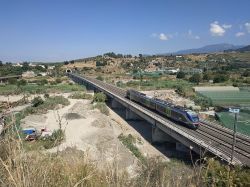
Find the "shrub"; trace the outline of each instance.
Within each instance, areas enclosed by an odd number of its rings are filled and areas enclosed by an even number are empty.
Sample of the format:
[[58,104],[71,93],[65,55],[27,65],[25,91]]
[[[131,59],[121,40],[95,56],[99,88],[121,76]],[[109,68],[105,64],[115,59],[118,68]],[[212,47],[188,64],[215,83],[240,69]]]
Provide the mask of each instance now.
[[189,78],[189,81],[194,83],[199,84],[199,83],[201,80],[201,75],[197,73],[193,75]]
[[92,95],[85,93],[77,92],[72,94],[68,97],[70,98],[75,99],[86,99],[91,100],[93,98]]
[[95,93],[94,96],[93,101],[96,102],[105,102],[107,98],[106,99],[106,95],[101,92],[97,93]]
[[185,78],[185,73],[182,71],[181,71],[177,73],[176,78],[181,79]]
[[21,79],[21,80],[17,82],[17,86],[20,87],[21,86],[25,86],[27,83],[27,81],[23,79]]
[[47,98],[45,99],[49,98],[49,94],[47,93],[45,93],[44,96],[44,98]]
[[101,76],[97,76],[96,79],[102,81],[105,79]]
[[61,143],[64,139],[65,138],[65,134],[63,130],[62,129],[58,129],[58,130],[53,131],[52,135],[41,140],[44,148],[47,149],[49,149],[61,144]]
[[218,74],[220,75],[216,75],[213,80],[214,83],[218,83],[227,81],[229,78],[227,75]]
[[94,106],[94,108],[96,108],[100,110],[100,112],[108,116],[109,114],[109,110],[106,104],[104,103],[96,103]]
[[122,134],[121,133],[118,137],[118,138],[122,143],[124,145],[135,155],[133,156],[136,156],[140,161],[145,162],[145,158],[144,157],[137,147],[134,144],[136,143],[136,139],[130,134],[127,136],[126,136]]
[[32,106],[34,107],[38,107],[38,106],[43,104],[44,103],[43,99],[39,96],[37,97],[35,97],[32,101]]
[[56,78],[55,82],[58,84],[63,82],[62,81],[60,78]]
[[12,78],[8,80],[8,83],[11,84],[17,84],[17,79],[16,78]]
[[39,85],[43,85],[48,84],[48,83],[47,79],[42,79],[36,83]]

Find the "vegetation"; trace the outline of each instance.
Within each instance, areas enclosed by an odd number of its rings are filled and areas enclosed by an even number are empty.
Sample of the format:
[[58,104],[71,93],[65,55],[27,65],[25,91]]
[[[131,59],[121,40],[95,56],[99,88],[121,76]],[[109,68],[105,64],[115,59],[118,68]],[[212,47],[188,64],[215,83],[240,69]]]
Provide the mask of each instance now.
[[139,150],[134,144],[136,143],[136,139],[130,134],[127,136],[122,134],[121,133],[118,137],[121,142],[132,152],[135,157],[137,157],[140,161],[144,163],[146,160],[145,158]]
[[240,106],[248,106],[250,103],[250,95],[248,91],[242,90],[240,91],[224,91],[214,92],[216,91],[210,92],[201,92],[199,93],[211,99],[213,105],[218,106],[233,106],[231,105]]
[[37,97],[36,97],[31,101],[33,102],[31,102],[33,107],[38,107],[38,106],[43,104],[44,103],[43,99],[39,96]]
[[[249,122],[249,118],[250,110],[242,109],[238,115],[237,130],[237,131],[243,134],[250,136]],[[223,111],[225,112],[218,112],[217,115],[218,118],[221,123],[226,127],[233,130],[234,126],[235,117],[233,113],[227,112]]]
[[109,114],[109,110],[106,104],[102,102],[99,102],[94,104],[94,108],[96,108],[100,110],[100,112],[108,116]]
[[20,94],[24,92],[26,93],[35,94],[40,94],[60,92],[64,92],[81,91],[85,91],[86,89],[85,87],[78,85],[74,84],[74,85],[67,84],[51,85],[42,85],[32,84],[28,84],[21,86],[18,87],[17,85],[7,84],[9,85],[0,85],[0,95],[5,95]]
[[197,74],[192,75],[189,79],[190,82],[194,83],[199,84],[201,80],[201,75],[199,73],[195,73]]
[[105,79],[101,76],[97,76],[96,79],[102,81]]
[[185,78],[185,73],[182,71],[181,71],[177,73],[176,78],[181,79]]
[[74,99],[84,99],[91,100],[93,98],[91,94],[89,94],[82,92],[76,92],[72,94],[68,97]]
[[93,99],[94,102],[105,102],[107,98],[105,94],[101,92],[97,93],[95,93]]

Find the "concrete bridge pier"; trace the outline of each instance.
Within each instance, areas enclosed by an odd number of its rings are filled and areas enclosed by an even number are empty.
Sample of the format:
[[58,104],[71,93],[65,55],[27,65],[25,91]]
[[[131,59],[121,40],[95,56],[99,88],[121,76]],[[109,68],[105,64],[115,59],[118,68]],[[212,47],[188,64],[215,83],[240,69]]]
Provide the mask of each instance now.
[[140,116],[139,116],[134,112],[132,111],[128,108],[126,108],[126,115],[125,119],[128,120],[142,120]]
[[117,100],[112,98],[111,101],[111,108],[116,109],[121,109],[125,107],[117,101]]
[[155,125],[153,126],[152,127],[152,134],[151,138],[152,136],[151,141],[153,143],[163,143],[167,142],[172,143],[176,143],[176,140],[174,139],[159,128]]

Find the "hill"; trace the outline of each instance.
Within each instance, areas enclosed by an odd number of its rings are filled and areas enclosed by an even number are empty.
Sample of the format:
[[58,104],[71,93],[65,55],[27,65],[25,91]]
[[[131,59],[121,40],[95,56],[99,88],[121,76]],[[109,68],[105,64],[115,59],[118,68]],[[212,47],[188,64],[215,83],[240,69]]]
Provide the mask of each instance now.
[[217,44],[209,45],[199,48],[193,49],[181,50],[176,52],[175,54],[184,54],[201,53],[207,53],[222,52],[226,50],[235,50],[240,48],[244,46],[232,45],[234,44],[221,43],[223,44]]

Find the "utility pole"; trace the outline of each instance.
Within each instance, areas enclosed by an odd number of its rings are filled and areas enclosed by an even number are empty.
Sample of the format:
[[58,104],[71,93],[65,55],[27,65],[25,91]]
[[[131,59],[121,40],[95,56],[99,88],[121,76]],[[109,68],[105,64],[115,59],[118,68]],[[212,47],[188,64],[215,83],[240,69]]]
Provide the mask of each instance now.
[[231,112],[235,114],[234,126],[233,139],[232,149],[231,158],[231,164],[233,161],[235,149],[236,138],[238,137],[236,137],[237,129],[237,125],[238,115],[240,111],[240,109],[233,108],[235,109],[229,108],[229,112]]

